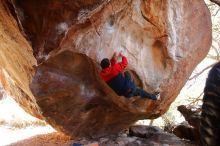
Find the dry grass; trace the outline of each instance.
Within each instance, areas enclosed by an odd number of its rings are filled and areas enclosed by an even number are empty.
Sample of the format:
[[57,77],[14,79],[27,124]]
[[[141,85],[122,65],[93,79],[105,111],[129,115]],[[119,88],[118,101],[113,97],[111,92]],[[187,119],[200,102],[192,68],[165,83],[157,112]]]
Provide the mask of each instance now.
[[37,135],[33,137],[31,137],[27,139],[14,143],[13,143],[7,146],[33,146],[31,145],[38,146],[68,146],[72,145],[73,141],[72,139],[71,141],[69,137],[57,132],[54,132],[52,133],[40,135]]
[[5,119],[0,119],[0,126],[6,126],[10,128],[11,129],[21,129],[29,127],[36,127],[41,126],[45,126],[48,124],[44,121],[38,120],[31,121],[21,120],[17,120],[19,119],[10,121],[9,122],[4,120]]
[[6,125],[8,123],[5,121],[6,120],[0,119],[0,127],[2,125]]
[[11,121],[10,123],[10,127],[12,127],[12,129],[20,129],[28,127],[33,127],[42,126],[46,126],[47,125],[46,122],[38,120],[36,121]]

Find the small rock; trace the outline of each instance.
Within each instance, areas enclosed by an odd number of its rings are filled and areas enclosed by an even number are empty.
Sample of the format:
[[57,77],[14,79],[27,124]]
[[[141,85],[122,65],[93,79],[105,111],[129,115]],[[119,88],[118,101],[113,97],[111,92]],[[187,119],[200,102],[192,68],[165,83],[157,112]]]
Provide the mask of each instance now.
[[142,138],[148,138],[155,134],[156,133],[164,132],[163,130],[157,127],[153,126],[146,126],[140,125],[136,125],[129,128],[129,134],[130,136],[134,136]]
[[125,144],[125,142],[123,141],[119,141],[116,143],[120,146],[124,146]]
[[110,140],[107,138],[100,138],[99,141],[101,143],[105,143],[106,142]]
[[125,137],[129,136],[125,133],[120,135],[122,136],[120,137]]
[[142,142],[139,140],[138,140],[135,142],[139,145],[142,145]]

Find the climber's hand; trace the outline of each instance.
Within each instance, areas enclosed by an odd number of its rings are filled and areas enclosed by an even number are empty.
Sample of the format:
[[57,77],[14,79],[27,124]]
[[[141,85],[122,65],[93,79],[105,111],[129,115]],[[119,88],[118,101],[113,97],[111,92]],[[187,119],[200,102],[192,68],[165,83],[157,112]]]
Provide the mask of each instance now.
[[124,57],[123,52],[124,51],[120,51],[119,54],[122,58],[123,55]]
[[118,57],[118,56],[116,52],[114,52],[112,59],[113,57],[116,61]]

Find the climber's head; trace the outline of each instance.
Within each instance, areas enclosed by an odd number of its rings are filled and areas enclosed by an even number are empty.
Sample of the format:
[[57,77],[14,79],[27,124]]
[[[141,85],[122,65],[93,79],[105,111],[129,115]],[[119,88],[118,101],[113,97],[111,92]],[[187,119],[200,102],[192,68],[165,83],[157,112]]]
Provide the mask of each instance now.
[[100,64],[102,68],[103,69],[108,68],[110,66],[110,62],[108,58],[104,58],[101,62]]

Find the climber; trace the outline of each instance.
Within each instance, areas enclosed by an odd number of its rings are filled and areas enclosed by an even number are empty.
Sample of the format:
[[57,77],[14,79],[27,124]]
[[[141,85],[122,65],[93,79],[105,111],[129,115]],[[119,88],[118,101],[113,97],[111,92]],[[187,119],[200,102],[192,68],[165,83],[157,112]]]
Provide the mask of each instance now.
[[[101,62],[100,64],[102,69],[100,73],[101,78],[120,96],[130,97],[135,96],[141,96],[142,98],[146,98],[154,100],[160,100],[160,95],[158,91],[156,94],[157,95],[150,94],[136,86],[131,76],[127,71],[123,73],[123,71],[126,67],[128,64],[127,58],[120,52],[118,56],[116,52],[113,55],[112,60],[111,58],[110,62],[108,58],[104,58]],[[122,61],[118,63],[116,63],[116,61],[118,58],[118,57],[122,57]]]

